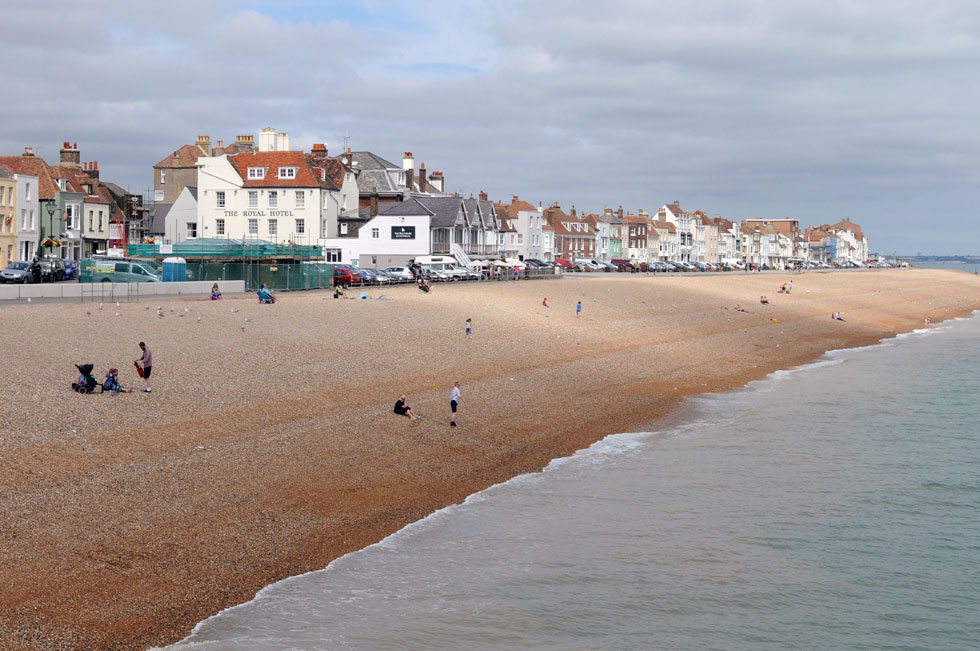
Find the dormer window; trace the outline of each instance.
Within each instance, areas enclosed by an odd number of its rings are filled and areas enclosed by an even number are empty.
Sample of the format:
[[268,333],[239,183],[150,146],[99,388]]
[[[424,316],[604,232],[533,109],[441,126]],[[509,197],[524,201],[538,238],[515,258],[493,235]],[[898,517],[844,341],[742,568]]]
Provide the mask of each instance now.
[[259,167],[248,167],[248,180],[261,180],[265,178],[267,168]]
[[92,189],[92,185],[90,184],[84,184],[84,188],[86,192],[86,194],[91,195],[93,194]]
[[56,181],[58,186],[61,191],[66,191],[67,189],[67,179],[61,178],[57,178]]
[[279,167],[278,172],[278,179],[295,179],[298,169],[297,167]]

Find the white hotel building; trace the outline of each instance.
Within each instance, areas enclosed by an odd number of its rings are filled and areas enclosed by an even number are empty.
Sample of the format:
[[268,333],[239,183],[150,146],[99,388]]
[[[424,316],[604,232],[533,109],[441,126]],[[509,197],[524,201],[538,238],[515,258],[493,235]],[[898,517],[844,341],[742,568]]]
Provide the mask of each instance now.
[[[198,159],[197,224],[187,224],[187,238],[202,237],[255,238],[277,243],[316,245],[323,238],[338,236],[338,215],[357,212],[358,206],[358,190],[354,176],[339,160],[327,157],[324,145],[314,145],[312,153],[282,150],[247,152]],[[288,141],[276,145],[289,148]]]

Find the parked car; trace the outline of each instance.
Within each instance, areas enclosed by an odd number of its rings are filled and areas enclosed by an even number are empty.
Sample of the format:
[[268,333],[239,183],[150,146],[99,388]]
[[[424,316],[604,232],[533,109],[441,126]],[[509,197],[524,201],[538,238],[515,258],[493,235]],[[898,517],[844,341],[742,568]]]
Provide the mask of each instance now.
[[455,281],[468,280],[469,276],[465,268],[456,266],[451,264],[446,264],[442,270],[442,272],[449,276],[450,280]]
[[333,281],[335,285],[339,285],[343,287],[360,286],[363,284],[363,279],[361,275],[353,272],[351,268],[345,267],[337,267],[335,266],[333,270]]
[[73,260],[64,260],[65,270],[65,280],[70,280],[74,279],[77,280],[79,271],[79,265],[77,261]]
[[560,267],[565,271],[582,271],[581,267],[577,265],[566,259],[555,258],[555,264]]
[[42,282],[53,282],[65,280],[65,265],[63,260],[59,259],[44,259],[40,261],[42,272]]
[[30,282],[31,278],[30,263],[28,262],[19,261],[10,263],[0,274],[0,283],[20,283],[22,284]]
[[138,260],[111,258],[91,258],[80,261],[79,282],[85,283],[102,282],[115,282],[119,283],[138,282],[161,282],[162,278],[150,262]]
[[452,280],[452,277],[442,270],[438,270],[427,264],[422,264],[421,267],[425,277],[431,281],[442,282],[448,282]]
[[414,281],[414,275],[408,267],[398,266],[393,267],[389,267],[384,270],[387,273],[391,275],[398,280],[402,282]]

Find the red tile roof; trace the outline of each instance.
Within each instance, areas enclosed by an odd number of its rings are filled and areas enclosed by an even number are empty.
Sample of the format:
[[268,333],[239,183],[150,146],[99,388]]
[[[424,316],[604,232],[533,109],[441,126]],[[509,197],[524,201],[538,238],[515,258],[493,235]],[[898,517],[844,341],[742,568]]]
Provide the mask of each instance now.
[[[336,190],[342,187],[345,169],[338,159],[317,157],[298,151],[271,151],[269,152],[243,152],[229,156],[228,159],[243,180],[244,187],[323,187]],[[290,167],[297,168],[294,178],[287,179],[279,178],[278,173],[280,167]],[[248,179],[248,168],[266,168],[264,179]]]
[[0,163],[8,167],[16,173],[38,177],[38,198],[42,200],[53,200],[58,188],[52,177],[47,165],[43,158],[35,156],[4,156],[0,158]]

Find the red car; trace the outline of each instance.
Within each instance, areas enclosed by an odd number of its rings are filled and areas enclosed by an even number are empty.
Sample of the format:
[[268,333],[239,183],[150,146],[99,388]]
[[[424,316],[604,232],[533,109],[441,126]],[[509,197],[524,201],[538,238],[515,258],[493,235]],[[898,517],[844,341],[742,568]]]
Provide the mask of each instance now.
[[335,267],[333,270],[333,279],[334,285],[340,285],[344,287],[359,286],[363,284],[363,279],[361,275],[357,273],[353,273],[349,268],[339,267]]
[[556,258],[554,261],[556,265],[564,270],[571,271],[582,271],[581,267],[572,263],[566,259],[560,259]]

